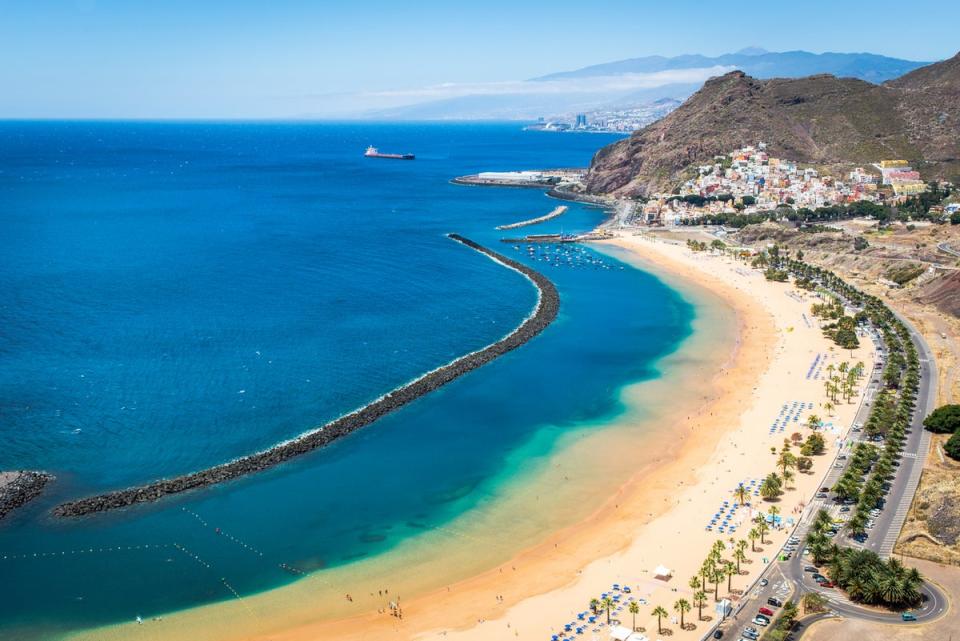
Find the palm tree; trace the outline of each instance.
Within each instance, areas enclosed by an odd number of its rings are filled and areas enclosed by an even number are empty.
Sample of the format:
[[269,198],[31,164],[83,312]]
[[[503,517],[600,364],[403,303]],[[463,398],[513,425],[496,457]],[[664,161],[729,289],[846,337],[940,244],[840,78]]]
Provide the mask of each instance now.
[[710,577],[710,581],[714,584],[714,597],[715,601],[719,601],[719,596],[718,592],[719,584],[725,577],[725,570],[723,566],[719,566],[714,568],[712,573]]
[[730,561],[724,561],[723,571],[727,578],[728,582],[728,593],[732,592],[732,578],[736,571],[734,563]]
[[791,470],[787,469],[789,470],[784,470],[783,476],[784,482],[785,485],[794,479],[794,474]]
[[787,470],[796,464],[796,457],[788,451],[782,451],[778,459],[777,464],[780,468],[783,476],[785,476]]
[[705,604],[707,597],[706,592],[702,590],[694,591],[693,598],[699,609],[698,616],[698,620],[702,620],[702,610]]
[[833,416],[833,411],[835,407],[834,403],[828,400],[828,401],[824,403],[824,408],[828,413],[828,415]]
[[640,610],[638,602],[634,601],[630,601],[628,608],[628,611],[632,614],[633,622],[632,629],[636,632],[636,616]]
[[832,518],[830,514],[827,510],[821,508],[815,516],[812,526],[813,529],[819,532],[824,532],[832,523]]
[[826,608],[827,600],[824,596],[816,592],[807,592],[802,598],[802,602],[805,614],[811,612],[818,612],[822,611]]
[[819,428],[821,421],[820,417],[814,414],[808,415],[807,425],[810,429],[815,431]]
[[684,613],[691,611],[691,605],[686,599],[682,598],[675,602],[674,606],[674,610],[680,613],[680,621],[681,629],[684,629]]
[[[740,573],[740,564],[746,560],[746,556],[745,551],[746,541],[741,540],[737,547],[733,553],[733,557],[736,562],[736,571],[739,576]],[[744,544],[742,548],[740,544]]]
[[722,540],[718,540],[713,543],[712,549],[712,553],[718,557],[726,550],[726,546]]
[[701,589],[706,590],[706,586],[708,577],[712,574],[714,566],[715,565],[711,558],[707,558],[703,563],[700,569],[700,574],[702,581]]
[[652,615],[657,617],[658,621],[658,633],[663,634],[661,622],[663,616],[668,616],[668,612],[661,606],[657,605],[652,612]]
[[771,500],[778,497],[781,493],[781,486],[779,478],[773,472],[761,482],[760,489],[760,493],[763,498],[767,500]]
[[589,605],[590,609],[595,616],[597,614],[600,606],[600,602],[597,598],[590,599]]
[[606,611],[607,624],[609,625],[610,621],[610,614],[614,604],[612,598],[608,596],[603,598],[602,603],[603,606]]
[[769,514],[772,518],[772,522],[774,525],[778,522],[776,518],[780,513],[780,509],[775,505],[770,507],[768,511]]
[[755,543],[756,539],[761,538],[761,536],[756,528],[751,528],[747,535],[750,540],[751,550],[752,552],[756,552],[755,547]]
[[765,544],[764,537],[765,533],[769,531],[769,527],[764,516],[762,515],[758,515],[753,522],[757,525],[757,529],[762,545]]
[[743,483],[740,483],[734,491],[734,495],[737,499],[739,504],[743,505],[747,503],[747,500],[749,496],[749,490],[745,487]]

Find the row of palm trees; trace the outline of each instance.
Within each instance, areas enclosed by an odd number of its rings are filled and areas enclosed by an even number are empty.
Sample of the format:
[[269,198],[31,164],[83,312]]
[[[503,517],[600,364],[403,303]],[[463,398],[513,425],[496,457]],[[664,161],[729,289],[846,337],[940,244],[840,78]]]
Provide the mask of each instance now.
[[827,564],[829,574],[836,584],[847,591],[852,600],[874,605],[881,605],[898,608],[915,605],[921,601],[922,574],[914,568],[908,569],[895,559],[885,562],[872,551],[841,547],[831,542],[826,534],[833,526],[832,518],[826,510],[820,510],[814,518],[806,542],[816,565]]
[[[593,599],[590,603],[591,610],[596,614],[601,607],[605,610],[607,615],[607,623],[610,624],[610,613],[615,604],[612,598],[606,597],[601,600]],[[681,629],[685,629],[685,623],[684,618],[685,614],[691,611],[692,607],[689,601],[684,598],[680,598],[674,603],[673,608],[680,616]],[[651,615],[657,617],[658,625],[658,633],[663,634],[662,618],[669,616],[669,612],[662,606],[658,605],[652,610]],[[631,601],[628,606],[628,611],[632,616],[632,630],[637,631],[636,621],[636,617],[640,612],[640,607],[639,603],[635,601]]]
[[[869,511],[877,505],[887,490],[896,462],[900,457],[916,404],[920,378],[917,351],[907,328],[879,298],[860,292],[829,271],[798,261],[788,261],[787,267],[796,277],[817,281],[840,297],[863,307],[863,314],[881,334],[888,355],[883,374],[884,389],[878,394],[865,427],[867,435],[885,434],[886,441],[882,450],[872,445],[861,443],[855,451],[851,463],[835,487],[838,496],[858,498],[857,510],[847,526],[854,535],[864,534]],[[908,569],[895,559],[884,562],[879,556],[868,550],[841,547],[829,540],[827,531],[833,529],[832,518],[822,509],[816,516],[806,541],[817,564],[827,563],[829,575],[855,601],[898,608],[920,603],[923,578],[917,569]],[[827,391],[846,395],[850,385],[864,375],[864,364],[858,363],[848,372],[840,372],[847,377],[837,382],[829,371],[827,383],[835,385]]]

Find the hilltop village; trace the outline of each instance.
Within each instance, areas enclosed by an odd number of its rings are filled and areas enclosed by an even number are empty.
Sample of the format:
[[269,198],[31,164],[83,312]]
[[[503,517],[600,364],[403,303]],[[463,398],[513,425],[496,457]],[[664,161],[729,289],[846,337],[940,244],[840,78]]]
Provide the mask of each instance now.
[[793,161],[770,156],[763,142],[714,157],[712,163],[692,167],[688,172],[691,176],[670,193],[655,194],[646,201],[636,217],[648,224],[689,224],[704,217],[725,214],[751,214],[769,212],[781,207],[813,209],[861,202],[891,204],[903,203],[906,198],[927,192],[929,186],[906,160],[881,160],[868,167],[856,167],[840,178],[829,175],[814,167],[802,167]]

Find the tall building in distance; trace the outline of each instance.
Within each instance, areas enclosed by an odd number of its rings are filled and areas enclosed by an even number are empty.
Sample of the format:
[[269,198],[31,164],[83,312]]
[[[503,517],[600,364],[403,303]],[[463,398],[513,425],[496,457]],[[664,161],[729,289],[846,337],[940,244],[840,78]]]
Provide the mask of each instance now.
[[587,128],[588,122],[587,124],[587,119],[586,115],[581,113],[576,115],[576,121],[574,127],[577,129],[583,129]]

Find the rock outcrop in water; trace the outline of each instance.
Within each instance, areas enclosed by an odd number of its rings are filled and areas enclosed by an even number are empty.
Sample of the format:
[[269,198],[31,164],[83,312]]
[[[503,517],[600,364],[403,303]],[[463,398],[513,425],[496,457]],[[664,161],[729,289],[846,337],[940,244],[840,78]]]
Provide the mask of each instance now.
[[365,406],[298,437],[262,451],[210,468],[169,479],[163,479],[141,486],[107,493],[61,504],[55,508],[54,514],[61,517],[77,517],[127,507],[135,504],[155,501],[163,497],[221,483],[264,470],[329,444],[365,426],[469,372],[522,345],[544,330],[556,318],[559,308],[559,295],[553,283],[540,273],[523,264],[501,255],[457,234],[449,234],[450,238],[485,255],[498,263],[523,275],[533,283],[539,292],[536,308],[513,332],[487,347],[460,357],[388,393]]
[[47,473],[32,471],[19,471],[15,472],[0,472],[0,521],[12,511],[21,507],[40,495],[46,485],[53,477]]

